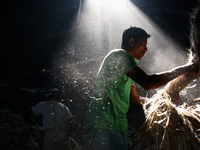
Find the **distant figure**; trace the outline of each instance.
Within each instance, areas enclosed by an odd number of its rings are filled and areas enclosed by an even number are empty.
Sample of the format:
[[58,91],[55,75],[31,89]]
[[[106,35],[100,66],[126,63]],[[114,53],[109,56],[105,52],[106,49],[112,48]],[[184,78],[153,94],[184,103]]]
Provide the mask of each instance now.
[[31,108],[34,115],[39,116],[37,115],[42,115],[43,122],[43,126],[45,133],[44,141],[43,150],[64,150],[68,149],[68,138],[71,134],[74,128],[74,124],[71,113],[67,106],[66,106],[60,102],[61,98],[63,92],[61,90],[57,89],[52,89],[49,96],[48,101],[44,101],[39,103],[35,106]]

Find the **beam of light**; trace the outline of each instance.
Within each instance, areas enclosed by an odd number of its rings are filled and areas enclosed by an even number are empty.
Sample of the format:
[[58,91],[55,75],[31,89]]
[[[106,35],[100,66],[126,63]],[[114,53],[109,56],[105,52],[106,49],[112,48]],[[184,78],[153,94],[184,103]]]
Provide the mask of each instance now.
[[108,7],[110,9],[114,9],[119,10],[124,8],[125,5],[126,7],[127,0],[94,0],[92,1],[96,6],[103,7]]
[[[154,23],[140,10],[133,4],[129,1],[125,0],[114,1],[110,0],[85,0],[82,5],[79,22],[78,24],[80,25],[76,30],[73,39],[82,38],[83,45],[81,46],[87,45],[85,48],[88,50],[83,52],[86,54],[97,53],[97,55],[100,51],[102,55],[114,48],[120,48],[121,42],[121,36],[124,30],[131,26],[135,26],[143,28],[148,33],[152,35],[148,42],[148,47],[149,51],[146,55],[140,62],[148,61],[152,61],[147,64],[152,63],[152,66],[156,67],[158,62],[164,66],[158,66],[155,70],[157,71],[163,68],[175,67],[177,63],[176,57],[184,57],[184,52],[179,51],[177,55],[177,50],[183,48],[178,45],[165,33]],[[113,8],[117,6],[114,4],[121,4],[121,11]],[[102,7],[106,5],[108,7]],[[107,49],[107,51],[104,50]]]
[[[95,78],[99,67],[104,56],[110,51],[121,47],[121,39],[123,31],[131,26],[141,27],[149,33],[151,37],[148,41],[148,51],[142,59],[137,63],[149,74],[155,73],[168,70],[185,63],[187,57],[185,52],[179,50],[186,49],[176,43],[164,32],[153,22],[139,9],[133,4],[129,1],[123,1],[124,5],[121,5],[121,10],[116,9],[109,3],[103,0],[104,4],[99,0],[85,0],[81,3],[81,7],[79,8],[78,23],[76,18],[74,18],[74,24],[69,34],[70,36],[66,36],[67,41],[64,47],[67,56],[63,58],[59,65],[64,68],[68,68],[72,65],[71,73],[74,75],[69,75],[70,71],[67,72],[67,75],[83,82],[85,82],[87,77],[84,77],[83,72],[92,73],[89,75],[91,78]],[[83,68],[85,63],[86,68]],[[103,7],[102,5],[106,6],[108,7]]]

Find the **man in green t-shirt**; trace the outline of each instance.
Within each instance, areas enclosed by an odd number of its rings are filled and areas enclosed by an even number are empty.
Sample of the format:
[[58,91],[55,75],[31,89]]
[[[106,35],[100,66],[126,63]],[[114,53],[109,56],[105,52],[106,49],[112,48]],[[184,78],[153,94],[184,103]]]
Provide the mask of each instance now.
[[[110,52],[104,59],[99,70],[94,87],[93,92],[93,96],[89,107],[87,112],[86,121],[86,126],[88,133],[88,137],[90,141],[92,150],[97,150],[101,149],[106,150],[128,150],[130,142],[128,138],[124,133],[127,133],[128,127],[127,118],[126,116],[131,102],[140,107],[147,99],[139,96],[136,89],[134,82],[138,83],[140,85],[146,90],[152,90],[160,87],[166,84],[177,77],[193,70],[194,65],[189,65],[181,66],[169,71],[158,74],[151,75],[147,75],[137,64],[135,60],[136,59],[140,60],[144,55],[147,51],[147,39],[151,36],[142,29],[135,27],[131,27],[124,31],[122,38],[122,44],[121,49],[117,49]],[[179,97],[177,98],[172,98],[173,102],[177,104]],[[179,96],[177,92],[173,95]]]

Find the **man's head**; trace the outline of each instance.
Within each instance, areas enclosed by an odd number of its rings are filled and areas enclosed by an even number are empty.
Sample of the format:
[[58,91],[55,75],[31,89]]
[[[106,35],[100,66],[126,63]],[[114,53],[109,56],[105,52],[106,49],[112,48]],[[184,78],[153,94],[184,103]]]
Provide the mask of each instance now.
[[127,29],[123,32],[122,39],[122,43],[121,48],[126,50],[127,49],[131,38],[132,38],[136,41],[137,41],[142,38],[146,38],[145,37],[149,38],[150,36],[147,32],[140,28],[135,27],[131,27]]
[[61,99],[63,92],[62,90],[55,88],[51,90],[49,96],[49,100],[55,100],[59,101]]
[[150,36],[147,32],[140,28],[135,27],[131,27],[124,31],[124,32],[122,36],[122,43],[121,48],[124,49],[130,54],[137,59],[139,59],[140,60],[144,55],[147,50],[146,44],[147,46],[147,40]]

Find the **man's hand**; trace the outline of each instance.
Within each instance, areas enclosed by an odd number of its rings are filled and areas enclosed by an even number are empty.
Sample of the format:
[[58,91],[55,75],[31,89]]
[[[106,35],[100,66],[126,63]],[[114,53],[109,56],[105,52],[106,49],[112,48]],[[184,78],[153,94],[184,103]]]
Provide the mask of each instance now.
[[179,92],[177,91],[172,91],[167,93],[170,95],[172,103],[177,104],[180,99]]

